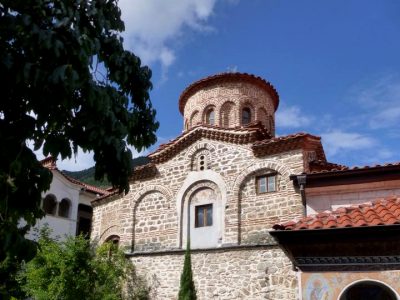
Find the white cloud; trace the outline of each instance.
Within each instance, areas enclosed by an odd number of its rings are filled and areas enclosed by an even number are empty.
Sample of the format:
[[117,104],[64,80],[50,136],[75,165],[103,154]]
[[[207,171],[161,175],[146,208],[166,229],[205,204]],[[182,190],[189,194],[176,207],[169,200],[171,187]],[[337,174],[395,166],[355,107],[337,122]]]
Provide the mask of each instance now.
[[375,129],[389,128],[398,126],[400,118],[400,77],[392,74],[373,81],[363,83],[353,90],[354,97],[361,106],[361,108],[368,110],[367,118],[369,119],[368,124],[370,128]]
[[299,107],[295,106],[287,107],[289,106],[282,106],[276,113],[276,126],[279,128],[297,128],[306,126],[310,124],[312,119],[308,116],[304,115],[301,111]]
[[371,137],[354,132],[345,132],[340,130],[336,130],[321,134],[323,144],[326,151],[328,155],[333,156],[340,154],[349,150],[351,151],[368,149],[376,145],[377,141]]
[[136,53],[142,60],[145,64],[160,63],[164,71],[176,60],[176,47],[183,41],[183,29],[186,28],[201,32],[210,31],[211,29],[206,23],[208,19],[212,14],[217,0],[120,0],[119,3],[122,13],[122,18],[125,23],[124,42],[126,47]]
[[[93,157],[93,152],[91,151],[84,152],[81,148],[78,148],[78,152],[76,156],[69,159],[62,160],[61,157],[58,157],[57,164],[58,169],[61,170],[74,171],[78,171],[86,169],[94,166],[95,164]],[[139,156],[143,156],[148,154],[149,152],[148,150],[144,150],[139,153],[133,146],[128,146],[132,153],[132,157],[135,158]],[[34,152],[38,160],[41,160],[45,158],[43,154],[43,148],[41,148]],[[33,142],[28,140],[28,147],[33,149]]]

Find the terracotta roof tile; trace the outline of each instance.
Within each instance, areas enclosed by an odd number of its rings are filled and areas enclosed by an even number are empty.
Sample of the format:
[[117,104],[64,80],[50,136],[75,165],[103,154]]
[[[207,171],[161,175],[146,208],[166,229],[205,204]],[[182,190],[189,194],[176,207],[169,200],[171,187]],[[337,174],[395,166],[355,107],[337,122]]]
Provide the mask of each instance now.
[[324,229],[336,228],[353,227],[378,226],[383,226],[387,225],[400,224],[400,196],[391,196],[384,199],[379,199],[372,202],[349,207],[343,207],[331,212],[325,212],[310,216],[305,217],[297,221],[293,220],[286,223],[273,225],[273,228],[277,230],[301,230]]
[[159,146],[157,150],[150,154],[148,156],[153,163],[161,163],[169,159],[174,156],[183,149],[189,146],[199,139],[202,138],[206,138],[238,144],[245,144],[254,143],[255,141],[270,138],[270,134],[260,122],[256,122],[244,127],[230,128],[224,128],[216,126],[212,126],[201,124],[194,127],[187,131],[186,131],[176,138],[166,143]]
[[253,144],[252,148],[255,155],[259,157],[272,154],[280,153],[284,151],[288,151],[293,150],[302,149],[315,151],[318,160],[326,162],[326,158],[321,142],[321,138],[304,132],[299,133],[257,141]]
[[330,173],[337,173],[349,171],[364,170],[375,169],[393,167],[400,166],[400,162],[380,164],[375,165],[371,166],[358,166],[350,167],[342,165],[327,162],[321,161],[314,161],[310,163],[310,170],[309,174]]
[[64,173],[57,168],[56,161],[53,157],[50,156],[40,161],[43,167],[47,168],[50,170],[57,172],[70,182],[74,184],[78,185],[82,187],[86,190],[90,192],[98,194],[100,196],[105,196],[110,194],[110,192],[106,190],[87,184],[69,176]]

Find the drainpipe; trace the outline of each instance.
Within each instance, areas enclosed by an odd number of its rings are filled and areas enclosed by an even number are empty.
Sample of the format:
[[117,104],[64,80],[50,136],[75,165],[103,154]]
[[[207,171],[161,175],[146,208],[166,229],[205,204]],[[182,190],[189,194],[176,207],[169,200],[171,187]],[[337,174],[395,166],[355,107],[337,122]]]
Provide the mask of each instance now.
[[306,216],[306,195],[305,191],[306,181],[306,174],[300,174],[302,175],[297,175],[297,182],[300,188],[300,191],[303,208],[303,215]]

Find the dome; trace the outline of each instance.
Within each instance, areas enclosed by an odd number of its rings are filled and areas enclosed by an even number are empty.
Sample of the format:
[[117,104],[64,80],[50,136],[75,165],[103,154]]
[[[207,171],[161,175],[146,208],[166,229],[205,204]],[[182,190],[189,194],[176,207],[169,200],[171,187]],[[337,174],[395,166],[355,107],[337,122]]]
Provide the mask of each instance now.
[[277,92],[271,84],[262,78],[246,73],[223,73],[204,78],[193,83],[184,90],[179,99],[179,109],[184,118],[184,131],[200,124],[228,128],[234,128],[244,126],[258,121],[262,123],[272,136],[274,136],[275,128],[274,114],[279,104],[279,97]]

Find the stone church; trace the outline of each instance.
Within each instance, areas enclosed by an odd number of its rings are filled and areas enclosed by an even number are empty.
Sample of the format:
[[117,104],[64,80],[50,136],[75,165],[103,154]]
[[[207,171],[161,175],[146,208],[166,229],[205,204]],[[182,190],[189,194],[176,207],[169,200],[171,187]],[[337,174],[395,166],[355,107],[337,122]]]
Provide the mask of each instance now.
[[[320,137],[305,133],[275,137],[275,113],[279,105],[279,95],[270,83],[259,77],[244,73],[224,73],[202,79],[188,86],[179,97],[179,109],[183,117],[183,133],[149,155],[149,163],[135,168],[131,181],[130,192],[126,195],[111,194],[92,201],[93,209],[92,238],[101,242],[112,241],[119,244],[136,266],[139,273],[145,275],[153,286],[154,299],[177,299],[185,246],[189,238],[192,251],[192,266],[198,299],[341,299],[399,299],[400,275],[399,239],[400,199],[392,196],[400,193],[400,164],[353,169],[327,162]],[[369,296],[375,293],[381,298],[355,298],[359,295]]]

